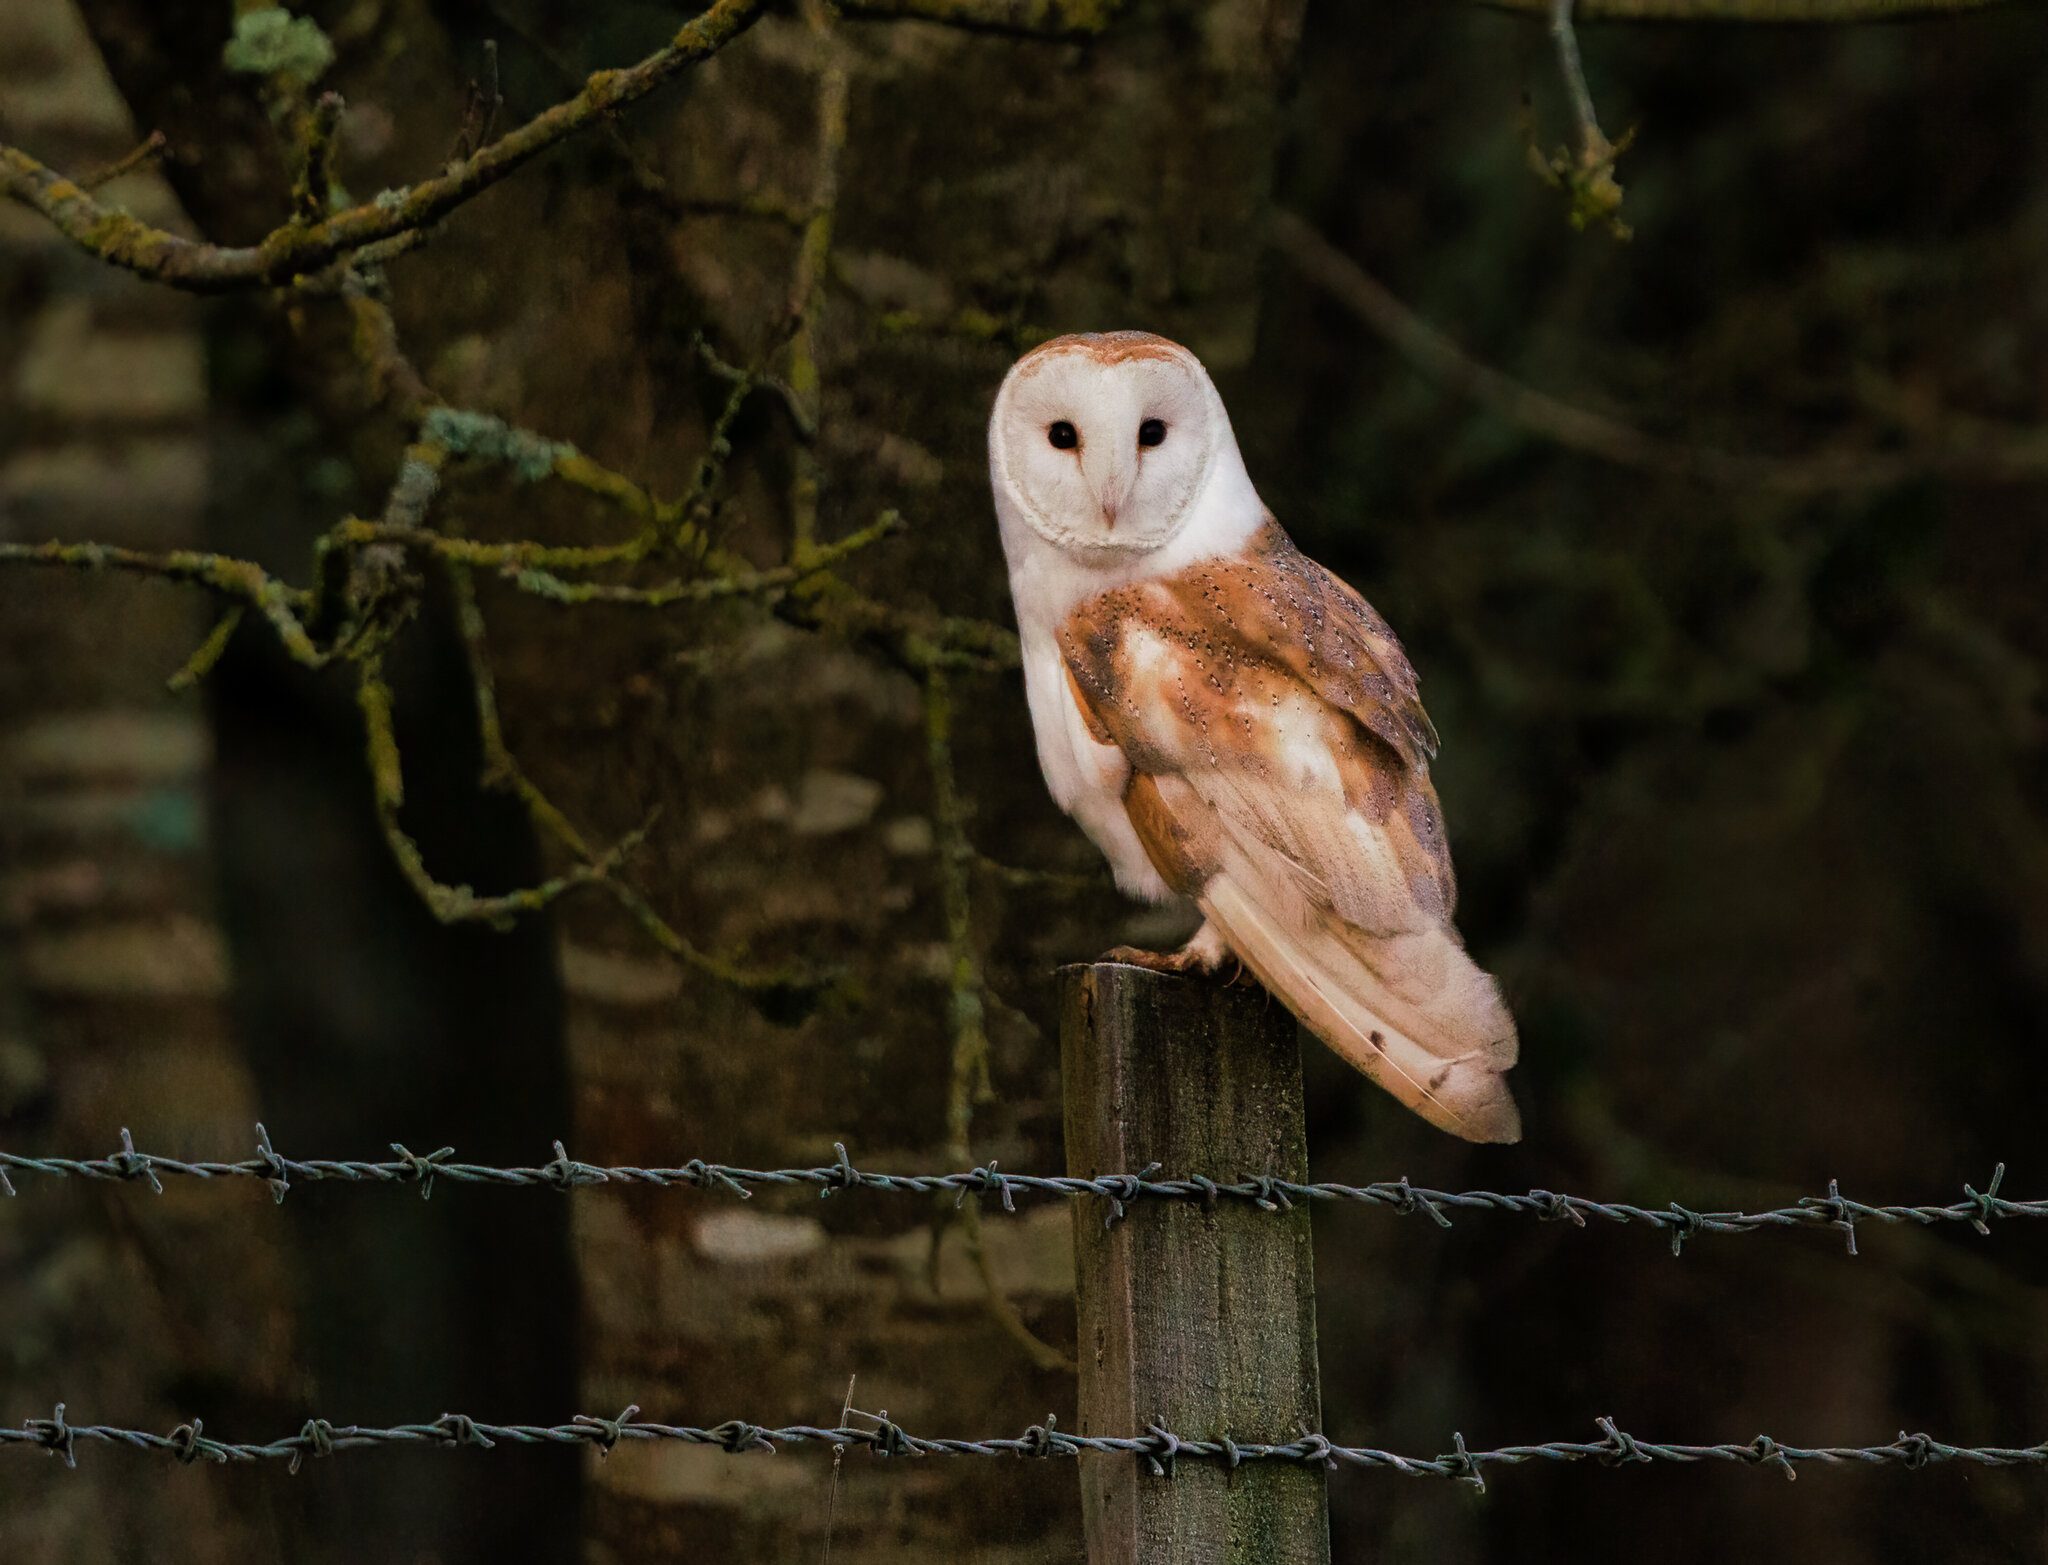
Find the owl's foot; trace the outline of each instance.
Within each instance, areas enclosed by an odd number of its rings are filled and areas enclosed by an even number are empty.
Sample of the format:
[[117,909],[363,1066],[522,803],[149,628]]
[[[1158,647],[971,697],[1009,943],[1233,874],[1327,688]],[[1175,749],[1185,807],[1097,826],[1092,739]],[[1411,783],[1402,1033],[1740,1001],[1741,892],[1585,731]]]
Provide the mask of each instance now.
[[1154,952],[1127,945],[1120,945],[1105,952],[1099,957],[1099,961],[1132,966],[1169,974],[1183,974],[1200,970],[1197,961],[1189,956],[1185,949],[1172,952]]
[[1217,972],[1231,956],[1221,934],[1212,923],[1205,922],[1192,938],[1179,950],[1172,952],[1151,952],[1128,946],[1119,946],[1104,954],[1101,960],[1121,963],[1170,974],[1209,974]]

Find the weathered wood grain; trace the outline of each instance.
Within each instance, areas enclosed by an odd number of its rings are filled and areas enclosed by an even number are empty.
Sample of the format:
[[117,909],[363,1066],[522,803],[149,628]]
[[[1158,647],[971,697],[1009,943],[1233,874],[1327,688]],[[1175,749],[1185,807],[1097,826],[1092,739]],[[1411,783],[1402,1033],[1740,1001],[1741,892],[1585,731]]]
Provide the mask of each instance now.
[[[1321,1424],[1309,1213],[1269,1214],[1241,1204],[1137,1203],[1112,1227],[1091,1203],[1075,1207],[1082,1432],[1125,1434],[1159,1420],[1179,1433],[1281,1441]],[[1257,988],[1177,978],[1103,962],[1063,972],[1062,1050],[1068,1171],[1086,1177],[1162,1163],[1166,1175],[1307,1177],[1307,1165],[1297,1030],[1291,1015]],[[1229,1472],[1219,1464],[1185,1463],[1170,1483],[1149,1475],[1139,1459],[1081,1458],[1089,1565],[1328,1565],[1329,1551],[1325,1475],[1318,1469],[1266,1463]]]

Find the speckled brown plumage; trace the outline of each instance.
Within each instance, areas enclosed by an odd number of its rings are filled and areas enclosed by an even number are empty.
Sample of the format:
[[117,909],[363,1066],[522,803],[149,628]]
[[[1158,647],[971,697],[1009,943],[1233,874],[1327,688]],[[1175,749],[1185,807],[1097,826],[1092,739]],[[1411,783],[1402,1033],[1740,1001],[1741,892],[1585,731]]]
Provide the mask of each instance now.
[[[1084,718],[1101,742],[1114,743],[1130,758],[1138,776],[1173,773],[1187,763],[1245,774],[1278,788],[1288,786],[1283,754],[1290,741],[1314,743],[1335,760],[1346,805],[1389,833],[1418,905],[1435,920],[1449,919],[1455,907],[1455,883],[1437,799],[1427,772],[1438,738],[1420,703],[1417,678],[1390,627],[1355,590],[1297,550],[1277,523],[1269,522],[1244,554],[1205,561],[1173,576],[1119,587],[1082,603],[1067,619],[1059,638]],[[1153,854],[1156,865],[1174,889],[1193,897],[1200,888]]]
[[1516,1056],[1515,1029],[1490,978],[1469,961],[1451,923],[1456,886],[1430,769],[1438,738],[1420,702],[1416,676],[1391,629],[1357,592],[1299,552],[1270,518],[1243,551],[1100,592],[1071,610],[1057,632],[1071,693],[1091,739],[1119,749],[1132,767],[1123,802],[1132,828],[1165,883],[1200,906],[1237,955],[1333,1047],[1434,1122],[1474,1140],[1514,1140],[1520,1123],[1500,1076]]

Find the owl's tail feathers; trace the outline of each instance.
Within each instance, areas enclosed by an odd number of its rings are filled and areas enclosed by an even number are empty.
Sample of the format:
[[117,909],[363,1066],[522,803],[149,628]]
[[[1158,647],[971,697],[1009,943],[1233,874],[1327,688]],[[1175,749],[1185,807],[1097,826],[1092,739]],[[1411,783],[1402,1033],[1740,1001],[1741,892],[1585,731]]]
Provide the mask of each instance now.
[[1302,926],[1275,918],[1228,872],[1211,877],[1198,899],[1203,913],[1220,928],[1235,955],[1317,1036],[1396,1099],[1441,1129],[1473,1142],[1510,1143],[1521,1139],[1520,1114],[1503,1076],[1519,1056],[1516,1028],[1493,979],[1475,964],[1449,929],[1433,928],[1387,937],[1370,936],[1320,910]]

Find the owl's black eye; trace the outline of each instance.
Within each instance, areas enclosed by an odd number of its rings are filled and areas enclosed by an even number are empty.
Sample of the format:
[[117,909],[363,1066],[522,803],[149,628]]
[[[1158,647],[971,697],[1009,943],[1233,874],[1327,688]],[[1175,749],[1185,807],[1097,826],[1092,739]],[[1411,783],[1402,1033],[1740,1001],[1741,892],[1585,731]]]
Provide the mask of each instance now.
[[1143,420],[1139,428],[1138,435],[1139,444],[1144,447],[1156,447],[1163,443],[1167,433],[1167,427],[1163,421],[1156,418]]
[[1071,422],[1064,420],[1053,422],[1048,428],[1047,437],[1052,447],[1063,450],[1075,449],[1079,442],[1078,431]]

